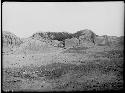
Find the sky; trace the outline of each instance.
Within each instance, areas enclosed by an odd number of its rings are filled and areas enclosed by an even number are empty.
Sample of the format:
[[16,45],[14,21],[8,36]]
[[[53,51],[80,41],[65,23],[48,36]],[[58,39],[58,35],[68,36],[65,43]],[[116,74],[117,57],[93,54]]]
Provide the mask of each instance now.
[[64,32],[74,33],[81,30],[88,29],[92,30],[95,34],[100,35],[120,36],[123,36],[124,32],[124,2],[118,1],[120,2],[115,2],[117,1],[113,2],[4,2],[2,6],[2,25],[3,31],[8,31],[13,33],[18,36],[22,38],[25,38],[31,36],[33,33],[38,32]]

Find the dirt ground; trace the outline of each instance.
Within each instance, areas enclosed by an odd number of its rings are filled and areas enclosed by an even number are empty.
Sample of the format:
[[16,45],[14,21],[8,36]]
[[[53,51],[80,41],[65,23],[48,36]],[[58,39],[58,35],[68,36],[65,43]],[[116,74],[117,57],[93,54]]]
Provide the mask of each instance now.
[[118,90],[123,88],[123,48],[112,48],[104,46],[97,46],[99,47],[87,48],[77,48],[63,49],[60,51],[55,52],[51,53],[38,53],[23,55],[25,54],[20,54],[16,55],[16,54],[3,55],[3,61],[2,59],[3,67],[2,65],[3,70],[2,83],[2,87],[4,91],[87,91],[96,90],[100,91],[105,90]]

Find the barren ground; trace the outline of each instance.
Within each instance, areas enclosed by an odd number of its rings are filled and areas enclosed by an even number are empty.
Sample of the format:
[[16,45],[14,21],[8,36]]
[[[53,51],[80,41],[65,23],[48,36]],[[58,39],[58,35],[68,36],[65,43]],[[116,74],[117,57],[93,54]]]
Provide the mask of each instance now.
[[115,48],[111,48],[104,46],[97,46],[99,47],[89,48],[73,48],[65,50],[55,52],[51,53],[40,53],[28,54],[24,55],[24,54],[17,55],[15,54],[3,55],[3,90],[6,91],[70,91],[74,90],[76,91],[97,90],[118,90],[123,88],[123,48],[119,48],[119,49]]

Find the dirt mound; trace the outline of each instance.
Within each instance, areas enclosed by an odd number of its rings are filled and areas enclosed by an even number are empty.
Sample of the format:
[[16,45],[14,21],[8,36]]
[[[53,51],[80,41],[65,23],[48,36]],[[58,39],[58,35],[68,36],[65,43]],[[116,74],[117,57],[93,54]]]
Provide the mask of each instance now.
[[30,39],[26,41],[22,44],[21,44],[19,48],[16,52],[20,54],[20,53],[27,54],[40,53],[47,53],[54,52],[58,51],[59,48],[53,46],[48,44],[45,42],[41,42],[40,40]]
[[71,33],[63,32],[38,32],[36,33],[31,36],[32,38],[36,38],[40,40],[42,39],[47,40],[45,39],[54,40],[62,41],[68,38],[72,38],[72,34]]
[[108,37],[106,36],[99,36],[95,38],[95,44],[101,46],[105,45],[109,45]]
[[3,31],[2,35],[3,45],[8,45],[6,46],[12,45],[12,46],[16,45],[17,46],[21,44],[22,42],[20,38],[13,34],[9,32],[5,31]]
[[119,46],[123,45],[122,46],[125,44],[124,43],[124,37],[123,36],[119,37],[113,36],[108,36],[108,39],[110,43],[110,45]]
[[59,32],[38,32],[34,34],[31,36],[33,39],[37,39],[41,41],[46,42],[50,44],[56,46],[60,46],[61,44],[61,47],[70,48],[77,46],[84,47],[93,47],[94,45],[101,46],[112,46],[117,45],[118,47],[121,43],[122,45],[124,41],[123,41],[122,37],[116,37],[104,35],[105,36],[99,36],[97,35],[92,31],[88,29],[84,29],[84,30],[77,31],[76,33]]
[[96,35],[96,34],[91,31],[92,30],[86,29],[84,30],[82,30],[75,33],[74,36],[80,39],[81,40],[85,40],[90,41],[94,43],[94,39]]
[[69,34],[64,32],[57,32],[59,33],[55,32],[38,32],[34,34],[30,37],[33,39],[39,40],[43,42],[47,42],[46,43],[51,45],[55,47],[64,47],[64,40],[69,37]]
[[83,47],[81,46],[85,47],[89,47],[94,45],[94,41],[96,36],[91,30],[85,29],[86,30],[82,30],[75,33],[73,35],[74,38],[68,39],[65,40],[65,45],[66,49],[68,47],[74,47],[78,46]]
[[96,34],[91,31],[91,30],[86,29],[84,30],[77,32],[81,34],[79,37],[80,42],[80,46],[83,46],[86,47],[84,46],[89,47],[94,46],[95,41],[94,43],[96,35]]
[[[99,36],[92,32],[91,30],[86,29],[77,32],[73,34],[65,32],[38,32],[34,34],[30,37],[29,38],[25,38],[21,39],[15,35],[9,32],[5,31],[4,31],[2,35],[3,45],[4,46],[3,51],[4,53],[16,51],[36,51],[42,52],[49,51],[48,49],[53,50],[60,48],[66,47],[64,48],[81,47],[92,47],[96,45],[97,46],[114,46],[118,47],[122,45],[123,47],[124,43],[124,38],[122,37],[109,36],[105,35],[103,36]],[[19,50],[18,49],[19,47]]]
[[70,48],[75,47],[79,45],[79,39],[75,38],[70,38],[72,39],[66,39],[65,42],[65,48]]
[[19,47],[22,42],[21,39],[12,33],[11,32],[3,31],[2,34],[3,48],[2,52],[5,53],[13,52],[17,47]]
[[101,46],[105,46],[103,45],[110,46],[117,46],[115,47],[119,46],[124,45],[124,38],[123,37],[109,36],[105,35],[103,36],[99,36],[95,38],[95,44]]

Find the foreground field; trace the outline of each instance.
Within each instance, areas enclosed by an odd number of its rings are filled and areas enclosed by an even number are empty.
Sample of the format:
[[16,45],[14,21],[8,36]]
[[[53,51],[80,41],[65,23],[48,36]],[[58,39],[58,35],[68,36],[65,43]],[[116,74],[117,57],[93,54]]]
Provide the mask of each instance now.
[[122,48],[118,49],[109,48],[100,46],[102,47],[86,48],[72,48],[64,50],[58,53],[44,54],[40,53],[42,54],[16,55],[3,55],[3,76],[2,80],[3,88],[4,91],[74,91],[79,91],[100,90],[118,90],[123,88],[123,50]]

